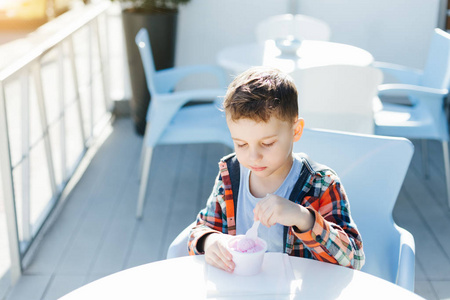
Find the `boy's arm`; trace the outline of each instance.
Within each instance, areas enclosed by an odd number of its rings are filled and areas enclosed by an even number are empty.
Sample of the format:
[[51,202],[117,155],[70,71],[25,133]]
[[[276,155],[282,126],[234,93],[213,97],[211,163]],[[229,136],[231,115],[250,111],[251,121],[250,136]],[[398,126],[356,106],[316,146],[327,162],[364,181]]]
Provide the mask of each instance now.
[[227,233],[227,222],[224,197],[224,193],[225,189],[220,174],[217,178],[212,192],[208,200],[205,208],[200,211],[197,217],[197,225],[191,230],[188,245],[189,255],[205,254],[203,247],[205,238],[212,233]]
[[[303,241],[303,242],[318,260],[330,262],[357,269],[361,269],[364,264],[365,258],[363,250],[361,237],[350,215],[349,204],[347,197],[336,175],[326,176],[330,184],[318,199],[313,199],[313,197],[305,197],[306,200],[312,204],[308,209],[314,214],[315,221],[311,230],[300,233],[292,229],[293,234]],[[318,207],[312,203],[313,202],[318,203]],[[323,177],[320,182],[324,182]]]

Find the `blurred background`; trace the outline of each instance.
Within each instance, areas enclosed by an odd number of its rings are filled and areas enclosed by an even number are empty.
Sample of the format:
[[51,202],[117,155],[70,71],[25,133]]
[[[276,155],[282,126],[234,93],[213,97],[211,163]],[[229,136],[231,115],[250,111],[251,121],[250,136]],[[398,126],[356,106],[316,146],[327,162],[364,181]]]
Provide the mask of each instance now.
[[[132,66],[142,64],[133,41],[139,25],[127,25],[130,18],[134,20],[146,11],[132,9],[138,1],[78,0],[0,0],[0,100],[3,110],[0,131],[0,163],[2,168],[0,190],[0,299],[5,299],[33,252],[50,217],[58,208],[72,180],[90,149],[98,143],[113,118],[129,118],[133,120],[133,129],[130,133],[142,138],[149,98],[142,71],[135,74]],[[449,0],[337,0],[333,1],[323,0],[191,0],[169,5],[168,10],[176,13],[173,32],[163,34],[162,39],[172,41],[173,57],[154,59],[162,62],[160,68],[198,64],[216,64],[217,54],[226,47],[256,41],[255,24],[270,16],[287,13],[300,13],[326,21],[329,25],[332,33],[330,41],[356,46],[370,52],[376,60],[423,69],[434,27],[450,30]],[[214,84],[208,76],[184,81],[176,88],[181,89]],[[47,122],[42,122],[42,116],[46,116]],[[234,75],[229,71],[229,80]]]

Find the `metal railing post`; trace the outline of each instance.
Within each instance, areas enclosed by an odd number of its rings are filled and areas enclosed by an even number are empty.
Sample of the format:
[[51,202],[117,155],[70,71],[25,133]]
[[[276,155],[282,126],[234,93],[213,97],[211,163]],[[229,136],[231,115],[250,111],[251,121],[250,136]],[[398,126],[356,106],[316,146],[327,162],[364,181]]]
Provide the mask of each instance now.
[[53,155],[51,145],[49,129],[48,121],[45,103],[45,100],[41,75],[41,64],[39,60],[35,66],[34,70],[34,74],[36,93],[38,104],[41,124],[42,128],[44,144],[47,163],[51,188],[52,192],[52,196],[56,196],[57,192],[55,173]]
[[91,87],[89,90],[89,122],[90,120],[89,127],[90,131],[89,133],[89,137],[92,137],[94,134],[94,111],[95,107],[94,102],[94,77],[93,54],[93,35],[92,22],[90,22],[87,27],[88,29],[88,57],[89,83]]
[[5,207],[9,245],[11,264],[10,271],[12,284],[16,283],[20,277],[22,272],[21,258],[18,233],[16,209],[14,195],[14,190],[9,143],[9,137],[7,119],[4,87],[2,82],[0,82],[0,175],[2,182],[3,196]]
[[30,142],[30,127],[29,122],[30,118],[29,95],[29,77],[28,68],[21,75],[21,106],[22,117],[21,121],[22,133],[22,155],[23,159],[22,164],[22,212],[22,239],[25,241],[30,241],[32,237],[30,221],[31,208],[30,201],[30,160],[29,156]]
[[[107,78],[108,74],[105,70],[105,65],[103,57],[103,53],[101,44],[98,18],[95,18],[93,22],[95,29],[95,34],[96,36],[99,59],[100,67],[100,71],[102,83],[103,93],[105,104],[106,111],[110,109],[110,102],[109,95],[108,82]],[[105,39],[107,39],[107,35],[105,35]],[[106,48],[105,51],[107,51]]]
[[66,125],[65,102],[65,85],[64,62],[65,58],[64,53],[64,44],[60,43],[58,46],[58,74],[59,72],[58,81],[58,90],[60,110],[59,113],[61,117],[60,129],[59,133],[60,137],[61,157],[60,162],[61,160],[61,176],[63,183],[66,179],[67,175],[67,171],[66,160],[67,160],[66,137],[65,133],[66,131]]
[[83,146],[85,150],[86,146],[86,135],[84,127],[83,114],[82,109],[80,92],[79,88],[78,75],[75,58],[74,46],[73,42],[73,38],[71,35],[68,39],[69,47],[69,56],[71,64],[72,74],[73,79],[74,83],[74,87],[76,95],[76,103],[78,111],[78,116],[80,125],[80,129],[83,142]]

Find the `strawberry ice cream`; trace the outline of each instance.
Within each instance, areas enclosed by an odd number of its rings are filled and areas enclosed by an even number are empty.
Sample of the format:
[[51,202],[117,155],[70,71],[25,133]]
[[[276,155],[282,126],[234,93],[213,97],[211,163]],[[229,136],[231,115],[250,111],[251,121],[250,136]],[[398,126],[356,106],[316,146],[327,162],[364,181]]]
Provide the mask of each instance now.
[[230,239],[228,243],[228,248],[233,258],[235,264],[235,268],[233,273],[237,275],[253,275],[258,273],[261,269],[262,264],[267,247],[267,243],[263,240],[259,238],[253,239],[248,238],[244,235],[239,235]]
[[232,250],[243,253],[253,253],[261,251],[264,249],[263,245],[257,239],[256,241],[252,239],[247,238],[244,236],[239,236],[230,241],[229,245]]

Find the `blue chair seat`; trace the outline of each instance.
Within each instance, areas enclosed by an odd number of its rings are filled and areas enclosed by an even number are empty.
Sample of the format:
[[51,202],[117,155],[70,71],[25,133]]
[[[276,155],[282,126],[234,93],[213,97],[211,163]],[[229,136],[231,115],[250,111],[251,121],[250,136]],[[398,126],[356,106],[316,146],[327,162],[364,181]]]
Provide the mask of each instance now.
[[[165,129],[158,143],[159,144],[168,144],[191,143],[195,140],[195,143],[225,143],[231,148],[234,146],[227,126],[226,125],[224,113],[219,110],[215,105],[205,104],[196,105],[185,107],[179,110]],[[227,138],[229,142],[225,142]]]
[[425,138],[448,141],[448,134],[446,126],[439,127],[435,127],[436,121],[430,113],[420,105],[413,106],[399,105],[387,103],[383,103],[383,110],[375,114],[376,133],[379,135],[391,135],[394,130],[398,136],[407,137],[415,139],[421,139]]

